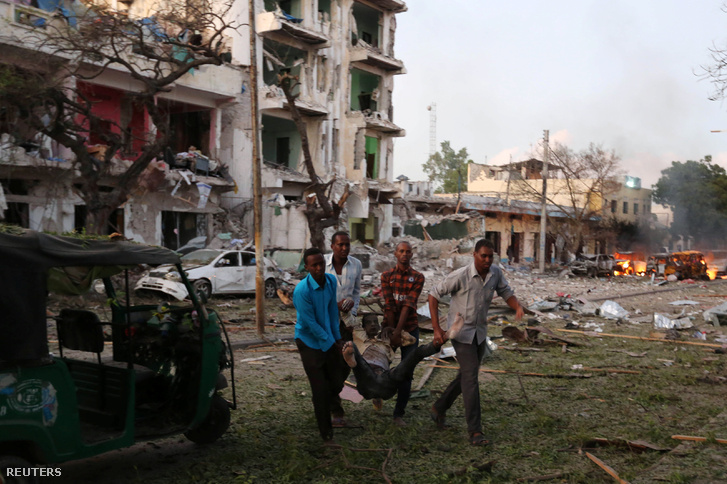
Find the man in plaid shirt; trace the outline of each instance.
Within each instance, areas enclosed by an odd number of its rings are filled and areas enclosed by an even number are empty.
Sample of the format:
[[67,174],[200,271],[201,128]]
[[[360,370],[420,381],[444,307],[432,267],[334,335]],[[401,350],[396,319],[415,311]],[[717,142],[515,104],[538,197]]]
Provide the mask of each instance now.
[[[382,292],[385,301],[384,312],[384,330],[391,332],[390,340],[393,347],[401,346],[401,356],[402,360],[411,352],[415,351],[418,345],[419,337],[419,331],[417,315],[417,301],[423,287],[425,279],[421,273],[411,268],[410,263],[413,254],[411,245],[407,242],[400,242],[395,248],[396,268],[381,274]],[[403,418],[410,395],[412,378],[403,381],[399,384],[397,399],[393,415],[395,426],[406,426]],[[413,337],[412,345],[402,346],[402,334],[406,337],[406,333]]]

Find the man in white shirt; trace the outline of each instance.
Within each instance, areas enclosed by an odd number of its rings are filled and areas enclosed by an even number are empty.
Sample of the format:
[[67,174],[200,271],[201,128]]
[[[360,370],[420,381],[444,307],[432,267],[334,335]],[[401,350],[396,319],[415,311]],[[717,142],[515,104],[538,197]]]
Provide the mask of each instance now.
[[360,301],[360,289],[362,269],[362,263],[357,259],[349,255],[351,243],[349,235],[345,232],[340,231],[333,234],[331,242],[332,253],[325,256],[326,266],[326,272],[335,275],[338,281],[337,290],[337,296],[341,322],[341,335],[344,340],[351,340]]
[[[358,310],[360,299],[360,290],[362,265],[359,260],[349,255],[351,242],[348,233],[340,231],[333,234],[331,241],[332,254],[325,254],[325,272],[336,277],[337,284],[336,291],[340,322],[339,327],[341,338],[345,341],[351,341],[353,328]],[[340,397],[336,395],[331,403],[333,427],[345,427],[346,423]],[[350,368],[345,365],[341,365],[337,381],[342,387],[350,372]]]

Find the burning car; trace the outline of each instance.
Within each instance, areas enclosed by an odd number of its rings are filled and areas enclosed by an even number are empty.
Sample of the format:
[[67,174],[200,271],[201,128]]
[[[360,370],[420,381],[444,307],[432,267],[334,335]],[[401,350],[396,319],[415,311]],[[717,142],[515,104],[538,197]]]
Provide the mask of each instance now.
[[647,263],[645,255],[642,252],[629,251],[625,252],[616,252],[614,256],[616,263],[616,267],[614,267],[614,271],[615,275],[642,275],[646,273],[647,267]]
[[[667,275],[667,267],[673,267],[674,265],[669,253],[657,253],[650,256],[646,264],[646,274],[653,274],[658,277]],[[671,269],[669,273],[674,273]]]
[[[181,257],[182,266],[195,291],[207,297],[218,294],[238,294],[255,292],[256,268],[255,252],[232,250],[200,249],[189,253]],[[170,295],[179,300],[187,299],[188,293],[175,266],[169,265],[162,265],[150,271],[139,280],[135,287],[135,291],[159,291]],[[266,298],[275,297],[279,281],[280,272],[272,260],[265,258],[264,280]]]
[[670,255],[670,259],[671,263],[667,263],[664,273],[666,276],[673,274],[680,280],[689,278],[694,279],[703,279],[708,278],[707,271],[707,265],[701,252],[692,250],[675,252]]

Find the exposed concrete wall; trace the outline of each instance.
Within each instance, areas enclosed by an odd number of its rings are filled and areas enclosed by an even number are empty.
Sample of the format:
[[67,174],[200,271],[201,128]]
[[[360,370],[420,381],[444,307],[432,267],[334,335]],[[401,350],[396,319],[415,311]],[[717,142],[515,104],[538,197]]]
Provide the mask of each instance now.
[[266,205],[263,212],[263,218],[271,222],[265,225],[263,231],[263,240],[266,247],[275,247],[291,249],[303,249],[310,246],[308,233],[307,222],[303,209],[305,207],[298,205],[289,205],[283,208]]

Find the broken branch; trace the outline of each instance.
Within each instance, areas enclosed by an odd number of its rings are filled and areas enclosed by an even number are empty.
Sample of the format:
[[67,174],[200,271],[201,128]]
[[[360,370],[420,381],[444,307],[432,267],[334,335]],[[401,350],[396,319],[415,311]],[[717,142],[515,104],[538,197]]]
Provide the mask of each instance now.
[[[623,338],[628,339],[634,339],[648,341],[652,341],[681,344],[702,346],[718,348],[722,348],[722,345],[716,344],[693,342],[677,340],[671,340],[660,338],[641,337],[637,336],[617,334],[602,333],[598,333],[598,336]],[[556,328],[556,331],[582,334],[587,336],[590,334],[586,331],[576,330],[560,329]]]
[[[580,374],[548,374],[525,372],[521,372],[502,370],[496,370],[492,369],[480,368],[480,372],[490,373],[515,374],[525,376],[533,376],[551,378],[590,378],[590,375]],[[435,368],[439,368],[452,369],[459,370],[459,367],[455,366],[445,365],[427,365]]]
[[615,479],[617,483],[624,484],[629,484],[628,482],[620,478],[614,469],[613,469],[604,462],[586,451],[586,456],[600,467],[607,473]]
[[[676,435],[672,435],[671,438],[677,440],[691,441],[700,442],[705,442],[711,439],[705,437],[695,436]],[[715,438],[714,441],[721,444],[727,444],[727,439],[721,439]]]

